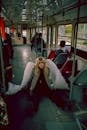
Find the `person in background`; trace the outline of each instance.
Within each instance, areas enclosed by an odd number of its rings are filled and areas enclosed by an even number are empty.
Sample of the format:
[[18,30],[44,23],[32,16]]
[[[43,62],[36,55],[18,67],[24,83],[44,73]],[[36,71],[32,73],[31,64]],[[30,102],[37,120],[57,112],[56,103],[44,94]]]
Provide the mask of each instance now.
[[17,36],[20,41],[21,35],[21,33],[19,32],[17,32]]
[[62,66],[66,61],[68,57],[69,53],[70,52],[66,49],[65,42],[63,39],[61,42],[60,40],[59,50],[58,48],[55,52],[55,56],[52,61],[56,64],[59,69],[62,67]]
[[11,59],[13,58],[14,50],[13,49],[11,36],[7,33],[6,34],[6,39],[4,40],[2,44],[3,56],[4,67],[5,79],[6,91],[8,88],[8,82],[11,81],[12,77],[12,72]]
[[46,50],[46,44],[43,38],[42,37],[42,33],[39,33],[39,38],[38,36],[36,44],[37,50],[37,54],[38,52],[41,53],[41,56],[45,57],[43,56],[47,53]]
[[47,54],[46,49],[46,44],[43,38],[42,37],[42,33],[40,33],[36,32],[34,36],[32,37],[31,42],[31,50],[35,50],[36,54],[38,54],[38,53],[42,56],[46,55]]
[[36,44],[38,36],[39,35],[37,31],[34,36],[32,38],[30,42],[31,42],[31,50],[35,49],[36,51]]
[[68,54],[69,53],[67,49],[66,48],[66,44],[64,43],[67,43],[63,40],[60,41],[59,49],[57,49],[55,53],[56,53],[56,57],[57,56],[61,53],[63,53],[63,52]]
[[[10,34],[6,33],[6,38],[3,42],[3,52],[4,60],[9,59],[7,60],[12,59],[13,58],[13,54],[14,52],[12,44],[12,40]],[[6,57],[7,57],[7,58],[6,59]],[[8,61],[8,62],[9,62],[10,61]]]

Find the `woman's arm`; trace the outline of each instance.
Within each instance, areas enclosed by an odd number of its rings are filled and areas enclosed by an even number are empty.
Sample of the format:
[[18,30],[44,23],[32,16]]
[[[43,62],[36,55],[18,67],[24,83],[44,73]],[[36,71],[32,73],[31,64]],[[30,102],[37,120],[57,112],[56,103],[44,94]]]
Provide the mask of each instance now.
[[22,88],[25,87],[26,87],[26,86],[31,79],[32,78],[32,74],[34,67],[34,63],[32,62],[28,62],[25,68],[23,78],[21,84]]
[[51,76],[52,76],[52,80],[54,80],[53,83],[54,81],[53,89],[69,89],[67,84],[60,71],[57,67],[54,62],[49,59],[47,59],[47,63],[50,70]]
[[32,62],[28,62],[25,68],[23,78],[21,84],[22,85],[17,85],[9,82],[8,87],[9,85],[8,90],[5,94],[7,95],[11,95],[16,93],[20,91],[24,88],[26,87],[32,76],[33,69],[34,67],[34,63]]

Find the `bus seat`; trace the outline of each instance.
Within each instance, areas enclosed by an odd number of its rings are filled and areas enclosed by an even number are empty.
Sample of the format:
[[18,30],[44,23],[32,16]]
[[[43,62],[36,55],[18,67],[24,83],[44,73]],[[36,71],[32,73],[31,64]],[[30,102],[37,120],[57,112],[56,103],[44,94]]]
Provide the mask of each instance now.
[[[82,103],[85,102],[83,100],[84,99],[84,89],[85,89],[85,91],[87,92],[87,69],[83,70],[81,72],[78,73],[78,75],[75,78],[73,82],[73,86],[72,86],[73,91],[72,91],[72,99],[75,100],[76,102]],[[86,97],[85,98],[87,99],[87,95],[85,95]],[[86,102],[87,102],[87,101]],[[87,104],[87,103],[86,103]]]
[[[50,121],[46,122],[46,130],[55,130],[53,129],[58,130],[67,130],[65,129],[70,130],[82,130],[82,129],[79,119],[78,121],[74,119],[75,120],[70,121],[62,122],[64,121],[58,122],[59,121],[53,122],[55,121]],[[77,124],[77,122],[78,122],[78,123]]]
[[55,57],[55,50],[51,50],[51,51],[48,56],[48,59],[54,59]]
[[[69,77],[72,75],[72,72],[73,60],[71,59],[70,59],[66,60],[66,61],[63,66],[62,66],[60,70],[62,74],[67,82],[67,83],[71,82],[69,81]],[[75,74],[73,75],[76,75],[78,71],[77,66],[77,60],[75,60]]]
[[57,66],[59,69],[61,68],[66,61],[68,56],[67,53],[63,52],[65,53],[61,53],[57,56],[55,58],[53,61]]

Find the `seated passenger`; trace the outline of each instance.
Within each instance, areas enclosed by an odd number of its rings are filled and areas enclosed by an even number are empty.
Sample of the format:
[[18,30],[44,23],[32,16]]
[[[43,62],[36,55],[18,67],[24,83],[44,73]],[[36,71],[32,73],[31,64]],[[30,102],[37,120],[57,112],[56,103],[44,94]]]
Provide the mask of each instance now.
[[56,67],[61,68],[63,64],[64,64],[67,59],[69,53],[65,46],[65,41],[61,40],[63,41],[60,41],[60,48],[55,51],[55,59],[54,57],[53,62],[58,66]]
[[69,53],[67,49],[66,48],[65,41],[63,40],[61,41],[60,42],[59,49],[56,50],[56,56],[57,56],[61,53],[66,52],[64,53]]

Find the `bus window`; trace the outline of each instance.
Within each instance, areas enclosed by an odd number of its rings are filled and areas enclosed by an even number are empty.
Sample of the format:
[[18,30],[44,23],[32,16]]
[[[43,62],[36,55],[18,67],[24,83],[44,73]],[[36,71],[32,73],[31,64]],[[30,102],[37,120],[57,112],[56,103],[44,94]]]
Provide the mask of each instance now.
[[63,25],[59,26],[58,31],[58,42],[59,44],[61,40],[65,40],[66,41],[66,45],[71,45],[71,41],[72,31],[72,25],[70,24],[68,25]]
[[78,31],[77,44],[77,49],[78,49],[82,50],[87,51],[87,24],[85,23],[86,24],[82,23],[84,24],[79,24],[78,27]]
[[60,25],[58,28],[58,47],[59,45],[61,40],[65,40],[66,41],[66,45],[69,51],[70,51],[71,47],[71,43],[72,33],[72,25],[70,24],[66,25]]

